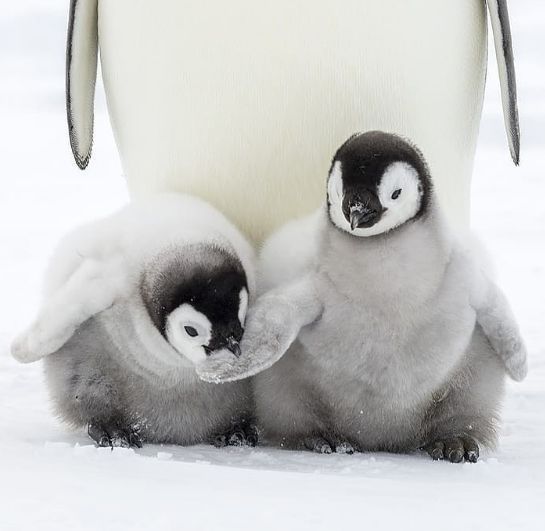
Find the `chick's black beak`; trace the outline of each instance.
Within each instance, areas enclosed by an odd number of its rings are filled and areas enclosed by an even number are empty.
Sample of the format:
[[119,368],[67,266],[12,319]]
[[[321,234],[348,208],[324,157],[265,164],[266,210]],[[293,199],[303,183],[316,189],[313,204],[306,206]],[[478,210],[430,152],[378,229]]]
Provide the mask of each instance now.
[[350,225],[352,232],[357,228],[369,228],[379,221],[383,211],[382,205],[379,200],[374,194],[367,192],[348,202],[345,209],[345,216]]
[[228,336],[227,341],[226,348],[235,355],[236,358],[240,357],[241,353],[241,351],[239,343],[235,338],[234,336]]

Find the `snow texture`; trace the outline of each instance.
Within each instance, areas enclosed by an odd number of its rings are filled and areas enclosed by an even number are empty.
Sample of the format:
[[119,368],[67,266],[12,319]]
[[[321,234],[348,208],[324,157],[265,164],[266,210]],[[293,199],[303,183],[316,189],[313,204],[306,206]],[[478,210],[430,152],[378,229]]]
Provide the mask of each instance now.
[[309,529],[404,529],[539,530],[545,525],[545,296],[545,180],[543,168],[545,157],[545,5],[539,0],[510,1],[520,95],[522,134],[521,168],[517,169],[511,163],[503,129],[500,97],[494,63],[491,68],[473,184],[473,226],[491,250],[498,269],[498,280],[511,302],[529,349],[529,375],[522,384],[509,382],[499,449],[474,465],[433,462],[425,455],[358,454],[354,455],[317,455],[263,448],[219,450],[205,446],[187,448],[148,446],[140,451],[95,449],[83,432],[70,432],[51,415],[39,364],[21,365],[9,356],[9,343],[33,317],[38,306],[40,282],[47,259],[62,234],[80,223],[111,213],[127,199],[101,90],[98,95],[95,155],[85,175],[74,166],[68,143],[63,102],[64,45],[67,5],[65,0],[4,2],[0,19],[0,164],[3,188],[0,197],[2,319],[0,325],[0,530],[114,530]]

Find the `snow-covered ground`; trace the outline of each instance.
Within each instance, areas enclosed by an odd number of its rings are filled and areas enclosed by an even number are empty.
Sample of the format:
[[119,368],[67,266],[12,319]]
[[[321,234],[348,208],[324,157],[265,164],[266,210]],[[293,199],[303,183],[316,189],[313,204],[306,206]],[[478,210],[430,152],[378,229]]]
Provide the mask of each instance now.
[[505,141],[495,71],[491,71],[474,180],[473,225],[495,255],[501,283],[512,301],[530,350],[530,376],[521,384],[509,384],[505,405],[504,422],[499,449],[474,465],[433,462],[423,455],[408,456],[373,454],[321,456],[263,448],[219,450],[205,446],[189,448],[148,446],[139,451],[94,449],[84,433],[67,431],[50,413],[39,365],[21,366],[8,356],[9,342],[30,318],[37,305],[41,272],[54,243],[70,226],[114,210],[127,196],[101,93],[98,97],[96,150],[90,169],[82,174],[73,164],[68,145],[63,106],[64,41],[67,0],[3,0],[0,18],[0,259],[1,266],[0,361],[0,529],[103,530],[255,529],[394,529],[545,530],[545,63],[545,6],[541,0],[510,1],[517,54],[523,134],[522,165],[518,170],[511,166]]

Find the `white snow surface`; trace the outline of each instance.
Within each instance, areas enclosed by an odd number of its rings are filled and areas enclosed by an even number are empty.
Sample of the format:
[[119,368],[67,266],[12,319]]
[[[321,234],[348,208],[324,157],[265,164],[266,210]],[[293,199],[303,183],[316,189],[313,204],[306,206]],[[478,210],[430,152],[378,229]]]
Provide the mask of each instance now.
[[342,529],[545,530],[545,96],[545,6],[541,0],[510,1],[519,82],[522,132],[522,162],[519,170],[511,165],[505,139],[496,70],[491,66],[473,185],[473,226],[495,257],[500,283],[509,296],[530,350],[530,376],[521,384],[508,383],[499,449],[484,455],[476,465],[433,462],[425,455],[358,454],[354,455],[317,455],[266,448],[218,450],[207,445],[187,448],[148,445],[140,451],[96,449],[83,432],[68,430],[51,414],[40,365],[20,366],[9,355],[10,340],[32,319],[38,305],[40,280],[48,257],[61,235],[76,225],[111,212],[127,200],[123,179],[100,88],[98,96],[95,152],[89,169],[83,174],[74,165],[69,148],[63,104],[66,0],[4,2],[0,16],[0,163],[2,190],[0,196],[1,271],[0,372],[0,530],[141,530]]

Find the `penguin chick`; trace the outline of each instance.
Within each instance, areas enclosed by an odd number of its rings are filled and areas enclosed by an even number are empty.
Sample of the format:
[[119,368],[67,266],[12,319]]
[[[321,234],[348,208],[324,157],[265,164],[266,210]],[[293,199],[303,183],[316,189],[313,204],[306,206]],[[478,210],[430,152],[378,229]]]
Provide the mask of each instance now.
[[57,412],[64,421],[76,427],[86,426],[89,434],[100,446],[141,446],[142,442],[192,444],[210,440],[220,445],[256,441],[255,430],[249,421],[252,412],[251,391],[248,381],[220,387],[199,381],[194,367],[208,357],[223,351],[234,357],[239,355],[249,296],[255,284],[253,249],[226,218],[209,205],[195,198],[167,194],[131,204],[108,218],[78,229],[63,241],[52,259],[47,272],[44,302],[36,320],[12,345],[12,353],[19,361],[28,362],[44,358],[47,384]]
[[[282,446],[307,448],[326,453],[351,450],[408,452],[425,447],[434,459],[477,461],[480,445],[494,446],[506,370],[515,381],[526,375],[526,350],[505,297],[461,243],[456,240],[443,221],[434,193],[429,171],[421,152],[400,137],[376,131],[353,136],[337,151],[330,168],[327,186],[327,204],[316,221],[313,236],[309,237],[308,220],[292,228],[294,242],[305,233],[317,251],[304,264],[298,263],[298,279],[287,273],[290,265],[282,262],[282,249],[289,240],[285,232],[267,243],[263,257],[275,257],[277,279],[283,276],[291,280],[262,295],[249,312],[240,360],[218,358],[200,367],[200,377],[212,381],[230,381],[266,370],[256,377],[254,387],[258,419],[266,439]],[[270,263],[261,270],[272,270]]]
[[248,288],[244,268],[236,256],[215,244],[198,244],[186,246],[182,251],[174,252],[170,249],[155,258],[153,262],[147,266],[142,278],[141,293],[149,314],[155,326],[172,346],[180,353],[196,364],[213,354],[225,350],[237,357],[241,354],[239,343],[242,337],[244,322],[248,305]]

